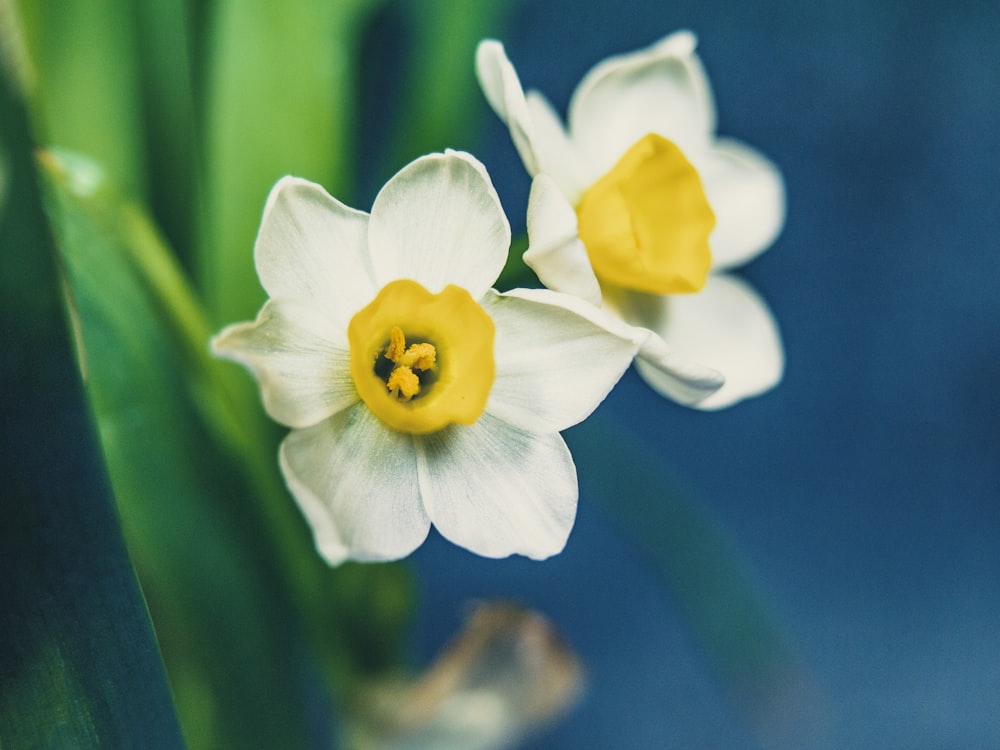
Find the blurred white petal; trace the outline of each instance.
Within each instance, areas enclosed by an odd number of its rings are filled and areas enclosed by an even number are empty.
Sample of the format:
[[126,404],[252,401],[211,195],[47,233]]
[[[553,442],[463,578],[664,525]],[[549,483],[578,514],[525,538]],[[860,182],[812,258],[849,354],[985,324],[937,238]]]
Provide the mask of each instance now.
[[480,42],[476,51],[476,74],[484,94],[494,111],[509,128],[513,142],[529,174],[533,176],[541,169],[535,151],[533,125],[523,89],[515,70],[509,60],[501,43],[495,40],[488,39]]
[[423,674],[412,681],[376,685],[364,696],[357,734],[365,739],[359,745],[390,750],[498,750],[515,746],[525,733],[563,713],[581,693],[582,671],[579,662],[544,617],[508,603],[490,602],[477,605],[458,635]]
[[527,106],[530,114],[536,154],[539,162],[539,171],[545,173],[558,184],[560,189],[571,204],[576,204],[587,187],[600,176],[586,161],[577,150],[557,113],[542,93],[535,90],[529,90],[526,95]]
[[524,261],[548,288],[580,297],[596,305],[600,303],[601,291],[584,246],[578,237],[576,213],[555,184],[547,175],[540,175],[533,180],[528,206],[527,223],[529,246],[524,255]]
[[654,332],[646,340],[635,361],[637,369],[647,383],[661,394],[683,405],[691,406],[701,403],[722,388],[725,382],[725,376],[717,370],[706,366],[702,363],[677,354]]
[[646,134],[655,133],[675,142],[686,153],[692,153],[706,146],[714,128],[714,106],[707,77],[695,51],[696,39],[688,32],[677,32],[646,49],[605,59],[586,74],[572,96],[569,109],[569,129],[573,142],[599,176],[611,169],[625,151]]
[[[715,368],[726,377],[723,387],[697,404],[700,409],[716,409],[729,406],[743,399],[763,393],[780,382],[784,367],[784,353],[777,325],[766,303],[747,283],[731,275],[720,274],[710,276],[705,288],[698,294],[672,296],[659,321],[647,321],[673,351],[691,361]],[[658,380],[643,359],[637,359],[638,372],[656,389]]]
[[716,217],[716,226],[710,238],[713,270],[721,270],[745,264],[765,250],[774,242],[784,223],[785,215],[785,196],[783,180],[779,171],[769,160],[757,151],[735,140],[720,139],[707,151],[698,155],[695,166],[699,171],[707,195]]

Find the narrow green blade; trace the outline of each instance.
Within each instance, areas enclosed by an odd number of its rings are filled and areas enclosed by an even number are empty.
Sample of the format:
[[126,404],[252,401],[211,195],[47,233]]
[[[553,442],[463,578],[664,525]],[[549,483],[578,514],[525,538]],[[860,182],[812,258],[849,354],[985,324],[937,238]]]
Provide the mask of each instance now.
[[[53,180],[64,261],[81,327],[89,386],[129,544],[150,598],[186,737],[192,747],[243,746],[259,741],[266,746],[301,746],[307,701],[302,676],[325,677],[329,688],[345,696],[367,679],[397,663],[402,634],[412,610],[412,585],[403,565],[327,567],[315,551],[305,522],[277,476],[276,435],[250,430],[245,419],[260,415],[260,403],[243,403],[229,381],[247,377],[236,366],[209,357],[207,322],[181,271],[138,207],[118,197],[90,173],[97,165],[69,154],[46,154],[45,161]],[[329,710],[318,719],[329,732]]]
[[599,412],[565,435],[581,473],[581,484],[594,490],[582,498],[582,502],[595,502],[636,541],[674,595],[705,655],[708,663],[749,725],[763,735],[779,731],[797,733],[818,717],[818,691],[734,544],[705,509],[687,498],[669,481],[660,461],[614,423],[605,412]]
[[359,28],[374,0],[289,0],[279,3],[262,0],[218,0],[208,40],[205,128],[206,205],[196,268],[212,320],[216,325],[252,318],[264,300],[252,264],[252,247],[268,191],[280,176],[291,173],[320,183],[339,198],[348,201],[352,171],[356,96],[355,85]]
[[518,3],[514,0],[456,3],[451,0],[404,0],[399,4],[412,46],[411,56],[404,68],[403,99],[397,121],[405,125],[397,128],[386,176],[393,173],[409,161],[422,154],[447,148],[472,149],[477,145],[474,129],[476,118],[485,112],[474,73],[475,48],[479,40],[487,36],[500,36],[505,19]]
[[133,195],[144,195],[147,182],[142,141],[142,116],[133,6],[131,0],[92,0],[88,2],[63,2],[59,0],[16,0],[34,80],[30,113],[35,134],[42,145],[85,153],[98,162],[114,182]]
[[191,18],[193,10],[190,0],[134,0],[136,21],[137,61],[141,78],[141,98],[146,154],[150,177],[148,186],[149,204],[153,216],[185,263],[190,264],[193,260],[197,211],[202,204],[201,164],[197,131],[194,51],[196,40]]
[[308,747],[305,708],[310,678],[297,613],[276,577],[274,547],[261,522],[254,491],[205,427],[186,381],[186,352],[178,347],[171,319],[151,293],[125,245],[131,226],[118,200],[98,178],[84,179],[87,171],[66,154],[56,163],[74,171],[61,174],[45,157],[49,173],[55,171],[51,204],[71,299],[80,324],[83,367],[125,533],[146,593],[164,654],[185,739],[192,748],[241,747]]
[[0,376],[0,475],[4,484],[0,515],[0,748],[183,747],[153,632],[124,546],[82,389],[62,303],[55,251],[43,215],[24,114],[0,75],[0,151],[4,151],[6,189],[0,202],[0,315],[4,321]]

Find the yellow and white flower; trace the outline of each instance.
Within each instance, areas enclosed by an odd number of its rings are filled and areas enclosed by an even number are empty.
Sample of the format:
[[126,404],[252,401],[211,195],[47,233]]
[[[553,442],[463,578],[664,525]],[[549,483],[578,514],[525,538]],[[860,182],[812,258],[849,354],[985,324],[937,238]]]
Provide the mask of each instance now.
[[576,467],[559,432],[587,417],[613,387],[643,342],[634,329],[569,295],[546,290],[516,290],[502,295],[490,288],[508,258],[510,227],[484,167],[467,153],[449,152],[420,157],[395,175],[377,195],[370,215],[343,205],[314,183],[288,176],[279,181],[268,198],[255,248],[256,269],[269,298],[255,321],[230,325],[212,341],[215,353],[248,366],[258,380],[269,416],[292,429],[280,448],[280,464],[288,486],[312,528],[318,550],[331,565],[348,559],[385,560],[406,556],[423,542],[432,523],[446,538],[481,555],[495,558],[517,553],[540,559],[561,551],[574,522],[577,499]]
[[726,385],[696,403],[699,408],[721,408],[772,388],[782,377],[784,356],[778,328],[766,303],[747,283],[726,271],[750,260],[771,245],[784,223],[784,190],[779,170],[757,151],[737,141],[716,137],[715,108],[707,76],[695,51],[695,36],[682,30],[645,49],[605,60],[586,73],[570,100],[567,128],[541,93],[524,90],[499,41],[483,40],[477,51],[477,73],[486,98],[510,130],[516,148],[533,180],[528,229],[531,246],[524,258],[547,286],[602,305],[627,321],[654,331],[636,360],[638,371],[656,391],[690,405],[697,396],[682,388],[655,363],[665,346],[676,355],[721,371]]

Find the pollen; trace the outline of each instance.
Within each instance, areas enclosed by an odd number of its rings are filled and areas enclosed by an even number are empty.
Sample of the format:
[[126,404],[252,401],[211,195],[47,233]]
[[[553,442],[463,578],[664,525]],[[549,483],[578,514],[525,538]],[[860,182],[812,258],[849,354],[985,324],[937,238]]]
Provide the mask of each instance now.
[[402,330],[399,326],[395,326],[391,329],[390,336],[390,341],[384,356],[396,364],[405,351],[405,337]]
[[426,370],[431,368],[436,362],[436,350],[433,344],[427,343],[412,344],[401,357],[396,362],[397,366],[408,366],[418,370]]
[[421,378],[414,370],[424,372],[431,369],[436,362],[437,354],[434,345],[426,342],[412,344],[407,348],[404,334],[400,326],[394,326],[390,332],[390,339],[383,356],[394,364],[386,380],[386,388],[400,401],[409,401],[421,391]]
[[420,391],[420,382],[418,377],[409,366],[397,366],[390,374],[387,383],[388,390],[398,399],[402,401],[408,401]]

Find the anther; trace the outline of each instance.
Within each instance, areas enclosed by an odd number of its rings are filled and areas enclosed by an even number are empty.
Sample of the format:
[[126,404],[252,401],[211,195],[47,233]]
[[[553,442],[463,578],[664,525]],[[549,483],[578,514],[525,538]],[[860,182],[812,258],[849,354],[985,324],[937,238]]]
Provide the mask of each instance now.
[[408,401],[420,391],[420,385],[419,378],[409,366],[398,366],[391,373],[387,382],[387,389],[398,399],[404,401]]
[[395,325],[390,332],[390,341],[384,355],[388,359],[395,363],[398,362],[400,357],[404,354],[405,348],[405,338],[402,329]]
[[411,344],[405,353],[396,360],[397,366],[408,366],[418,370],[426,370],[431,368],[434,364],[436,360],[436,349],[431,343],[418,343],[416,344]]
[[383,356],[394,364],[386,380],[386,387],[394,397],[402,401],[409,401],[421,391],[420,377],[413,370],[424,372],[431,369],[436,361],[436,349],[431,343],[414,343],[407,348],[404,334],[400,326],[394,326],[390,332],[390,339]]

